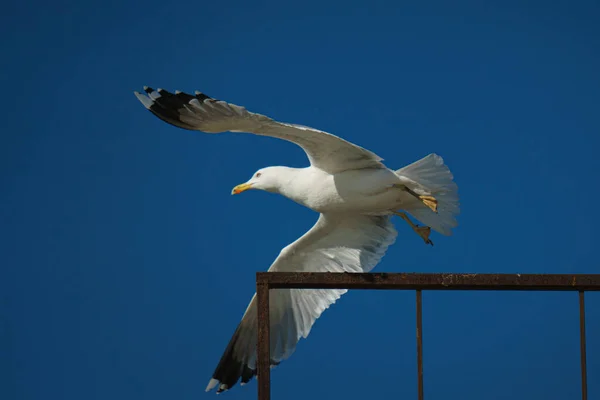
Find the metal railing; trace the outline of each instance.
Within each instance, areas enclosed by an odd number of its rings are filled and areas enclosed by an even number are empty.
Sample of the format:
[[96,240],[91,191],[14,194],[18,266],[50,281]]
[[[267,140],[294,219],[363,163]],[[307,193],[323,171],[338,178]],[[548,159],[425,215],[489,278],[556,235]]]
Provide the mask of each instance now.
[[416,323],[418,399],[423,400],[424,396],[423,377],[422,308],[422,290],[474,290],[499,291],[579,291],[580,333],[581,375],[582,399],[587,400],[586,342],[585,331],[585,291],[600,291],[600,274],[487,274],[465,273],[326,273],[258,272],[256,276],[258,317],[257,370],[259,400],[270,400],[270,355],[269,290],[280,288],[315,289],[360,289],[383,290],[416,290]]

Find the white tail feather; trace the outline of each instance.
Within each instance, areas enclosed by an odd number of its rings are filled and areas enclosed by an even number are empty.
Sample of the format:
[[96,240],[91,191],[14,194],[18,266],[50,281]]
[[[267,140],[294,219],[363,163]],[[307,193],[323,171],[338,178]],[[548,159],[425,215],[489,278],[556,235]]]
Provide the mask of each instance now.
[[448,236],[452,234],[451,229],[459,225],[455,217],[460,213],[458,187],[453,180],[453,175],[440,156],[432,153],[421,159],[396,171],[396,173],[409,188],[420,195],[431,195],[437,199],[437,213],[418,201],[404,210],[422,223],[442,234]]

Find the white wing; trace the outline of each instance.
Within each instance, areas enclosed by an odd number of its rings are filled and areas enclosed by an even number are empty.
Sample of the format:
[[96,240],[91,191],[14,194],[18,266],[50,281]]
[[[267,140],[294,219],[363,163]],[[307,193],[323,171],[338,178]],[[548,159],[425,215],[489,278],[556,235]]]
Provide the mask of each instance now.
[[[306,234],[290,245],[284,248],[268,271],[278,271],[348,272],[353,273],[367,272],[375,267],[388,248],[395,240],[397,233],[388,216],[366,216],[362,215],[344,216],[321,214],[317,222]],[[306,338],[317,318],[347,290],[343,289],[272,289],[270,293],[270,335],[271,365],[276,365],[293,353],[300,338]],[[220,383],[218,393],[230,388],[241,378],[242,384],[247,382],[256,374],[257,315],[256,300],[254,296],[227,347],[206,389],[208,391]]]
[[375,154],[365,149],[326,132],[303,126],[279,122],[260,114],[249,112],[243,107],[211,98],[199,92],[195,96],[182,92],[171,93],[162,89],[155,90],[151,88],[145,87],[146,95],[135,92],[136,96],[144,105],[150,111],[159,118],[168,123],[184,129],[203,131],[209,133],[218,133],[226,131],[241,132],[247,132],[259,135],[275,137],[295,143],[304,149],[312,165],[331,174],[349,169],[376,168],[383,168],[382,159]]

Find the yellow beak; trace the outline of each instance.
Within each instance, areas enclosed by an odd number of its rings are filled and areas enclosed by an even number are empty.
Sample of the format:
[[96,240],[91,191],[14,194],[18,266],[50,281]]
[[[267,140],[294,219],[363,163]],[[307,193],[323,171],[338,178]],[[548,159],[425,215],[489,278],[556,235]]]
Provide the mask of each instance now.
[[232,190],[232,195],[241,193],[251,188],[252,186],[253,185],[248,183],[244,183],[234,187]]

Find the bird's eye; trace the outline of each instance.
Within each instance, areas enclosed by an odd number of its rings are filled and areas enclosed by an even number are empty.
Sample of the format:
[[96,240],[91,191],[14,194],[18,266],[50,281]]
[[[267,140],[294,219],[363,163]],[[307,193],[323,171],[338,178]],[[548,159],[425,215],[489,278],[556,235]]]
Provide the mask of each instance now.
[[261,174],[259,171],[258,173],[256,173],[255,177],[258,178],[262,175]]

